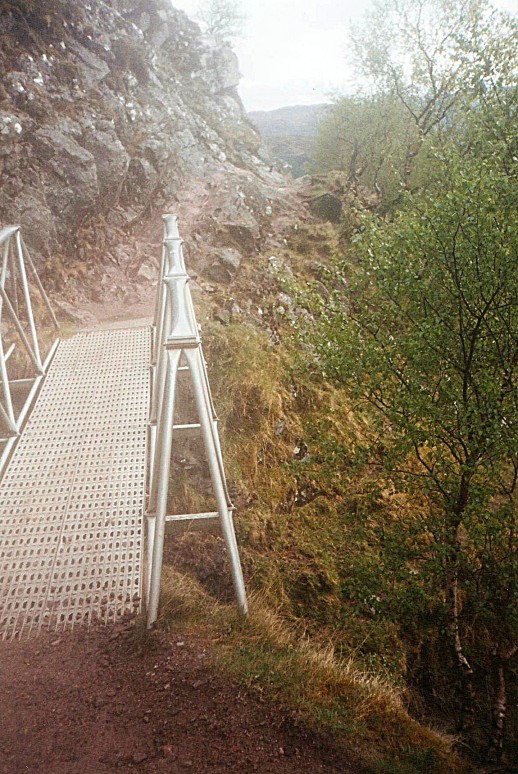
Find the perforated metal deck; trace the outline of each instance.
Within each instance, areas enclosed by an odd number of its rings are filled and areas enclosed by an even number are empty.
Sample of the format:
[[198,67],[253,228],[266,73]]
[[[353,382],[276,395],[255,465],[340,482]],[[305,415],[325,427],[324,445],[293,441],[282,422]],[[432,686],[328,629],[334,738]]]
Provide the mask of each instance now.
[[0,484],[0,634],[4,640],[46,628],[60,629],[97,618],[109,622],[140,606],[143,517],[146,469],[146,440],[149,399],[150,328],[82,333],[60,344],[32,414]]

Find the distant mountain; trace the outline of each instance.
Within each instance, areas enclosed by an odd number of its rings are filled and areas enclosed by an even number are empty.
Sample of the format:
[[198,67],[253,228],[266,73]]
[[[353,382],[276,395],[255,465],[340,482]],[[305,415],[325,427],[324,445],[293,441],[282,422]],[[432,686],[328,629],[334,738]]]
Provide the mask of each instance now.
[[269,111],[253,111],[248,113],[249,118],[259,130],[264,139],[266,144],[274,155],[286,162],[290,168],[294,177],[299,177],[307,173],[307,164],[311,160],[313,142],[317,133],[318,125],[328,108],[329,104],[317,104],[315,105],[298,105],[284,107]]
[[283,107],[269,111],[253,111],[248,113],[249,117],[265,137],[295,135],[309,137],[315,136],[318,123],[328,108],[329,104],[318,104],[314,105],[298,105]]

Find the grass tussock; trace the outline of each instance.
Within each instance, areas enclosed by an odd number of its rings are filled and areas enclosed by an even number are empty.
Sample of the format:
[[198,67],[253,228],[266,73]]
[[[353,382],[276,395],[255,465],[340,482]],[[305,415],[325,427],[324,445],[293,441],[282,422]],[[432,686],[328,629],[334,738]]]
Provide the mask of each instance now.
[[217,602],[194,581],[167,567],[163,579],[163,600],[160,621],[162,627],[194,633],[212,641],[217,662],[228,674],[248,686],[273,698],[296,716],[318,731],[326,730],[353,755],[357,757],[365,771],[392,774],[459,774],[469,769],[451,751],[451,740],[420,725],[407,714],[401,692],[387,679],[358,668],[353,659],[338,659],[331,645],[318,648],[264,604],[261,596],[252,597],[250,615],[245,619],[237,617],[233,605],[223,605]]

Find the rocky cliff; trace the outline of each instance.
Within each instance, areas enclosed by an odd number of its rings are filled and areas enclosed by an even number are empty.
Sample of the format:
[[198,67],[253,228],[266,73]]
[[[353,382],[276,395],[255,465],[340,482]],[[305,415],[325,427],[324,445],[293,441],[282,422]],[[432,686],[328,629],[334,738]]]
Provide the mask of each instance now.
[[273,230],[272,223],[295,205],[286,180],[274,169],[257,131],[246,117],[237,90],[239,75],[237,59],[229,47],[202,36],[198,26],[166,0],[91,0],[82,4],[72,0],[0,0],[1,71],[0,100],[0,224],[21,223],[28,242],[54,291],[65,296],[67,283],[76,294],[136,303],[150,291],[145,286],[155,280],[161,213],[167,209],[180,212],[183,233],[191,243],[190,265],[218,281],[229,282],[245,255],[254,253]]

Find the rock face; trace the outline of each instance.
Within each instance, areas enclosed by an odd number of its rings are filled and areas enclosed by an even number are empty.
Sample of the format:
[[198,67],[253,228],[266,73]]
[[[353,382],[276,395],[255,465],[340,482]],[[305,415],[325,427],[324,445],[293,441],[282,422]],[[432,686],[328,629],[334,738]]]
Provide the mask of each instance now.
[[0,17],[2,87],[0,91],[0,224],[20,223],[37,260],[60,293],[59,268],[72,282],[75,274],[87,288],[102,266],[111,265],[112,282],[103,275],[104,291],[117,284],[117,272],[142,279],[141,265],[145,262],[148,276],[151,247],[141,235],[146,228],[153,243],[160,240],[159,216],[165,209],[181,212],[184,237],[204,229],[210,244],[206,255],[200,247],[192,251],[197,271],[211,264],[225,282],[240,268],[237,256],[214,249],[253,253],[271,228],[271,219],[286,209],[289,198],[286,181],[273,169],[260,137],[247,118],[237,92],[239,74],[236,56],[230,48],[202,35],[198,27],[166,0],[37,0],[20,0],[7,4]]

